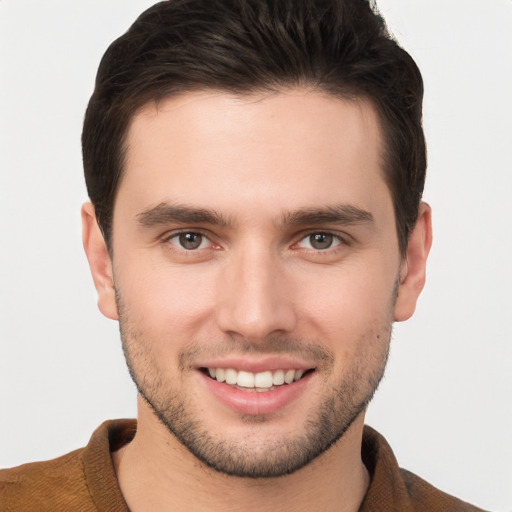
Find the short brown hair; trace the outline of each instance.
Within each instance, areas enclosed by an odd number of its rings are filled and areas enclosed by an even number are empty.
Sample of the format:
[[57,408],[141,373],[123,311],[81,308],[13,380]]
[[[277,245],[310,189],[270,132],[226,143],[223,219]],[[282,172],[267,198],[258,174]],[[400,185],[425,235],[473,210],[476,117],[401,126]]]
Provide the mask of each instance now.
[[425,180],[426,152],[422,123],[423,82],[416,63],[393,39],[375,5],[365,0],[166,0],[151,7],[140,16],[126,33],[112,43],[103,57],[98,70],[95,87],[86,112],[82,137],[84,169],[87,189],[107,244],[111,248],[113,210],[116,193],[123,173],[124,141],[130,121],[138,110],[150,101],[189,91],[211,89],[240,94],[302,86],[313,88],[344,98],[363,97],[371,101],[379,113],[384,141],[383,172],[392,196],[400,251],[405,253],[409,233],[416,220]]

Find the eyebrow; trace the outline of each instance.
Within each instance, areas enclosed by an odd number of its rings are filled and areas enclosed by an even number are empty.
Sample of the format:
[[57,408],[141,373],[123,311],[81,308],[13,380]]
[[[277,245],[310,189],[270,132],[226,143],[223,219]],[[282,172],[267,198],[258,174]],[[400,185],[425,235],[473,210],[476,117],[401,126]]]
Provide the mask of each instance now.
[[219,225],[225,227],[230,226],[230,221],[217,212],[208,209],[192,207],[176,204],[161,203],[156,206],[143,211],[136,216],[138,223],[144,227],[151,227],[171,223],[177,223],[184,224],[191,223],[195,224],[199,223],[206,224]]
[[316,225],[329,223],[347,225],[355,225],[373,223],[374,218],[371,212],[352,205],[342,204],[320,208],[307,208],[286,214],[280,222],[278,227],[291,226]]
[[[284,213],[281,219],[276,222],[278,229],[283,229],[289,226],[293,227],[306,225],[313,226],[327,223],[331,224],[354,225],[369,223],[373,223],[374,217],[370,212],[352,205],[342,204],[319,208],[302,208],[296,211]],[[213,210],[177,204],[171,204],[163,202],[140,213],[136,216],[139,225],[146,227],[152,227],[171,223],[188,224],[207,224],[225,227],[231,227],[232,223],[220,213]]]

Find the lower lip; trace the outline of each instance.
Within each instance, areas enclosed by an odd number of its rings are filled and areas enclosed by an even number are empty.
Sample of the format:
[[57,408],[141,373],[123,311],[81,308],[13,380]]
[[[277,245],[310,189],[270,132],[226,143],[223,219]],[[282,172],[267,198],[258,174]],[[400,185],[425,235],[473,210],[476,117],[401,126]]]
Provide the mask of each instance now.
[[299,380],[290,384],[286,384],[276,387],[272,390],[263,392],[251,391],[243,391],[225,383],[221,383],[200,372],[202,378],[209,391],[221,402],[235,412],[242,414],[255,416],[269,414],[273,413],[285,407],[292,402],[296,400],[306,387],[312,375],[311,371]]

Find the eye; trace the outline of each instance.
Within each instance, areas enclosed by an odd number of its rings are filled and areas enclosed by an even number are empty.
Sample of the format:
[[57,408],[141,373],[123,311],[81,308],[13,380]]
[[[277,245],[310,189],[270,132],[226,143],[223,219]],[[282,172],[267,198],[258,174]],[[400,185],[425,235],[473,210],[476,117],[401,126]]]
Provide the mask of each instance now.
[[329,233],[321,232],[311,233],[301,240],[298,244],[299,247],[307,249],[311,249],[319,251],[326,250],[337,246],[341,244],[342,240],[337,236],[333,234]]
[[188,251],[192,251],[204,248],[208,246],[210,242],[205,236],[200,233],[192,232],[182,232],[176,234],[172,236],[168,239],[170,243],[180,248]]

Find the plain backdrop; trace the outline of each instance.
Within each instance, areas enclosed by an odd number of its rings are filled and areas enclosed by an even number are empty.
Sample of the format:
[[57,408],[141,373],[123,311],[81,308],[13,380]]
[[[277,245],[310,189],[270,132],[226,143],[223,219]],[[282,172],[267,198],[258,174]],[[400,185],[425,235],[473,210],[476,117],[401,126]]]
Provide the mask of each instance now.
[[[379,5],[397,39],[417,60],[425,79],[425,126],[429,151],[428,181],[424,197],[434,209],[435,240],[428,268],[428,282],[413,320],[396,326],[387,374],[368,413],[367,422],[386,436],[401,464],[441,488],[489,510],[512,510],[512,69],[512,0],[381,0]],[[108,418],[135,416],[135,389],[125,368],[116,323],[103,318],[97,310],[95,293],[81,245],[79,208],[86,195],[82,174],[80,144],[81,124],[99,60],[108,44],[125,30],[139,13],[154,2],[138,0],[0,0],[0,468],[53,457],[84,445],[95,427]]]

